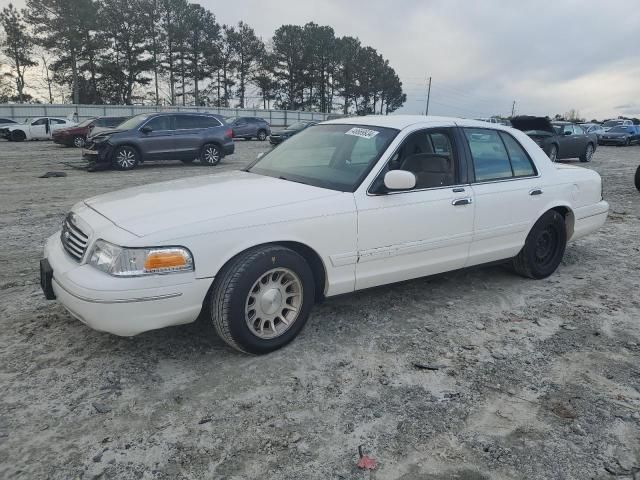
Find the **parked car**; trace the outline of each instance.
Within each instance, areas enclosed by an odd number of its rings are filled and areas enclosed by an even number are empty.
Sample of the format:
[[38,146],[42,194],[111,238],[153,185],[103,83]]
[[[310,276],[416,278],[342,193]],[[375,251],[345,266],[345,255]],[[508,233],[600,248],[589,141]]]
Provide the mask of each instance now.
[[624,119],[619,119],[617,120],[609,120],[603,123],[602,126],[605,132],[616,126],[626,126],[633,125],[633,121],[632,120]]
[[213,325],[223,340],[238,350],[259,354],[283,347],[301,331],[316,300],[358,290],[490,262],[509,262],[521,276],[538,279],[551,275],[561,263],[567,241],[578,239],[604,225],[609,206],[602,198],[602,183],[597,171],[552,163],[528,136],[514,129],[470,120],[400,115],[359,117],[329,121],[299,133],[243,170],[136,187],[94,197],[74,205],[59,231],[47,240],[41,265],[41,281],[46,297],[58,299],[75,317],[95,329],[128,336],[152,329],[192,322],[199,316]]
[[247,140],[254,138],[264,142],[271,133],[270,124],[264,119],[256,117],[241,117],[237,118],[233,117],[228,117],[226,120],[228,125],[233,129],[233,138],[243,138]]
[[13,141],[36,140],[51,139],[53,134],[56,130],[76,125],[76,122],[66,119],[54,117],[38,117],[34,118],[28,118],[22,123],[13,124],[0,128],[0,138],[4,138]]
[[287,139],[299,133],[307,128],[317,124],[317,122],[313,121],[299,121],[278,132],[272,133],[269,138],[270,143],[273,145],[277,145],[281,143]]
[[128,117],[100,117],[96,118],[90,118],[72,127],[60,129],[52,133],[52,138],[55,143],[68,146],[74,146],[79,148],[83,147],[89,134],[96,128],[113,128],[125,121]]
[[627,146],[640,143],[640,126],[636,125],[628,125],[624,126],[617,126],[610,129],[603,134],[600,139],[600,145],[610,145]]
[[605,131],[601,124],[589,123],[583,123],[579,125],[584,129],[587,134],[591,135],[595,135],[598,142]]
[[217,165],[223,157],[234,152],[231,128],[225,124],[223,117],[212,114],[179,112],[181,113],[158,113],[142,114],[134,116],[112,129],[106,129],[88,137],[86,147],[83,151],[83,157],[95,163],[93,168],[100,167],[107,168],[111,166],[120,170],[131,170],[142,162],[156,160],[180,160],[187,164],[199,158],[200,163],[208,165]]
[[578,125],[567,122],[556,121],[552,123],[547,117],[519,116],[511,119],[513,127],[524,132],[533,139],[548,156],[554,162],[562,159],[579,158],[581,162],[589,162],[598,145],[597,136],[593,134],[588,134]]

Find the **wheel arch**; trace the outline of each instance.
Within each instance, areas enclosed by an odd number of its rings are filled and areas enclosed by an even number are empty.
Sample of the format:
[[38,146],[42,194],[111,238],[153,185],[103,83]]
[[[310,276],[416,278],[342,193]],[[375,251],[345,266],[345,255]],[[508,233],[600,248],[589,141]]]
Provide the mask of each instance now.
[[[567,241],[570,240],[573,235],[575,226],[575,216],[573,210],[569,206],[565,205],[558,205],[546,211],[554,210],[563,216],[565,221],[565,225],[567,237]],[[545,211],[539,218],[546,213]]]
[[316,250],[306,244],[299,241],[287,240],[271,241],[253,245],[235,253],[224,261],[217,272],[210,288],[210,292],[216,283],[215,278],[218,278],[219,272],[240,256],[248,252],[261,247],[270,246],[280,246],[291,249],[303,257],[311,269],[313,274],[316,287],[316,293],[315,298],[316,302],[320,302],[324,299],[327,286],[327,272],[325,264],[321,257]]

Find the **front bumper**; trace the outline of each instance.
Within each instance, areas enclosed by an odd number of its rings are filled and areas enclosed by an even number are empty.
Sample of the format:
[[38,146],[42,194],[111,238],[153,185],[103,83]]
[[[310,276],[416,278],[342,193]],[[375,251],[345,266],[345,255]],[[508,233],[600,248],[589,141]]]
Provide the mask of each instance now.
[[58,302],[64,306],[72,316],[94,329],[122,336],[131,336],[150,330],[193,322],[198,316],[212,280],[208,279],[196,279],[193,272],[186,273],[132,278],[117,278],[101,272],[90,265],[79,263],[70,257],[62,248],[59,231],[48,239],[45,246],[44,256],[53,271],[50,280],[51,288]]
[[270,144],[275,145],[277,145],[281,143],[289,137],[275,136],[270,136],[269,139]]

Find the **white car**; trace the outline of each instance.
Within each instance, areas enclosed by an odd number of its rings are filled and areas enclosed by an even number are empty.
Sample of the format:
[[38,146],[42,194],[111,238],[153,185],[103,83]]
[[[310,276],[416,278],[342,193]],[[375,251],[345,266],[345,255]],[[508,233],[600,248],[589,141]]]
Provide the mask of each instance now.
[[36,117],[34,118],[27,118],[24,122],[10,125],[4,125],[0,130],[0,136],[12,141],[37,140],[51,139],[53,132],[59,129],[66,128],[76,125],[76,122],[67,119],[54,117]]
[[63,229],[48,239],[41,264],[41,282],[47,298],[57,298],[73,316],[97,330],[128,336],[153,329],[192,322],[201,314],[228,344],[244,352],[265,353],[283,346],[300,333],[316,300],[380,285],[496,261],[511,262],[517,273],[539,280],[553,273],[560,263],[567,243],[599,228],[605,222],[609,206],[602,198],[600,176],[593,170],[553,163],[534,141],[518,130],[471,120],[413,116],[372,116],[331,120],[305,130],[262,157],[245,170],[183,179],[133,188],[91,198],[75,205],[64,221]]

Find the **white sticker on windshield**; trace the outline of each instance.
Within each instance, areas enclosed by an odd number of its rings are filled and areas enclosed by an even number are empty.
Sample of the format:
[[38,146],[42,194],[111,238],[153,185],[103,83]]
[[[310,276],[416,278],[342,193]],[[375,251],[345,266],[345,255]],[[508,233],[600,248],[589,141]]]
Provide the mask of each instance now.
[[350,135],[368,139],[370,139],[376,136],[379,132],[374,130],[362,128],[353,128],[346,132],[345,131],[345,135]]

